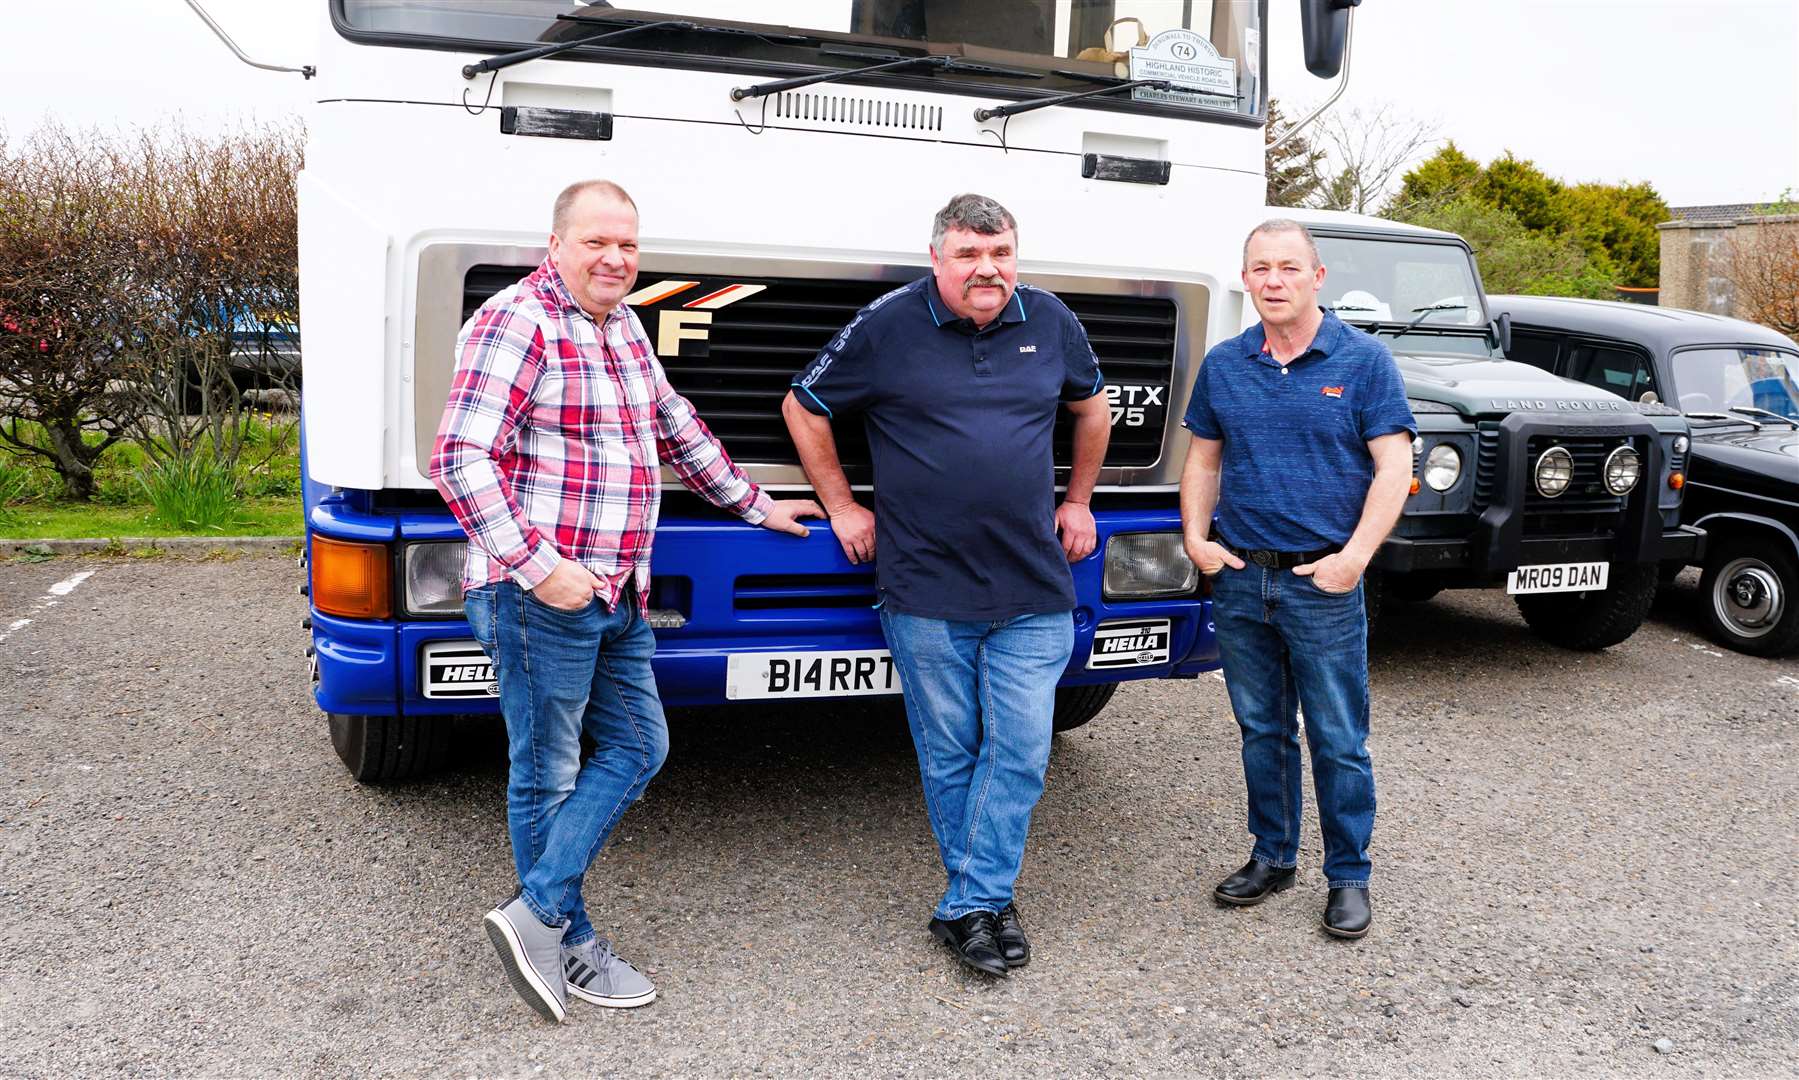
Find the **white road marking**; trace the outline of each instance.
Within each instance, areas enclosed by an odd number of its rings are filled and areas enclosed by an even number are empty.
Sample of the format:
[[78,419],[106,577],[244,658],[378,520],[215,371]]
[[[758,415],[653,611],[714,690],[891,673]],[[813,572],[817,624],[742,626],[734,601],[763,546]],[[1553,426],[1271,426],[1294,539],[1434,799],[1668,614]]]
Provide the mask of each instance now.
[[0,643],[5,642],[12,634],[29,625],[33,621],[30,616],[56,606],[61,602],[58,598],[66,597],[97,571],[88,570],[77,573],[50,586],[47,592],[47,597],[32,608],[26,617],[15,620],[8,626],[5,633],[0,633]]
[[67,595],[96,572],[90,570],[80,572],[54,584],[48,590],[50,595],[59,597]]

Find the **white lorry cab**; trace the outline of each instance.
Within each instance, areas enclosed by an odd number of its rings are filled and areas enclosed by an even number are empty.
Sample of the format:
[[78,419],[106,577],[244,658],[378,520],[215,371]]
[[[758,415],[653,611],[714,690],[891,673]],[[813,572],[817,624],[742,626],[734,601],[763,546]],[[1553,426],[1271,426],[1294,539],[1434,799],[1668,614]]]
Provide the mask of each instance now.
[[[808,490],[779,410],[792,378],[864,303],[927,272],[931,218],[952,195],[972,190],[1002,201],[1019,220],[1020,278],[1054,292],[1082,319],[1100,361],[1112,407],[1112,438],[1093,503],[1100,547],[1075,567],[1077,645],[1058,699],[1058,728],[1090,720],[1123,679],[1189,677],[1218,665],[1205,588],[1182,551],[1176,489],[1187,440],[1178,425],[1196,366],[1210,344],[1237,333],[1245,306],[1239,280],[1242,237],[1262,215],[1268,59],[1267,0],[649,0],[632,9],[572,0],[316,0],[318,34],[299,194],[308,562],[316,697],[340,754],[358,779],[384,779],[425,771],[441,758],[451,715],[497,710],[492,671],[463,621],[458,578],[465,538],[424,474],[456,361],[457,331],[477,306],[543,260],[555,194],[574,180],[605,177],[625,187],[641,209],[641,273],[629,303],[646,325],[667,376],[755,480],[776,494]],[[876,619],[872,568],[848,563],[826,525],[803,541],[748,527],[689,496],[667,476],[648,607],[660,641],[654,671],[672,705],[898,693]],[[1327,78],[1340,70],[1352,0],[1306,0],[1307,66]],[[868,490],[867,447],[852,421],[836,434],[851,483]],[[1063,478],[1070,458],[1066,422],[1056,444]]]

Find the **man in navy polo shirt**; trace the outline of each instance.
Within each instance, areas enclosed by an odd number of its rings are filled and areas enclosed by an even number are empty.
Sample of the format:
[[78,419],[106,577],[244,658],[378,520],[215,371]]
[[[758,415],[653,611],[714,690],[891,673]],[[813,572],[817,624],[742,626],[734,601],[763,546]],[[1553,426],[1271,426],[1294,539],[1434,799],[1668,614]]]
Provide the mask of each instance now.
[[[1095,355],[1078,320],[1053,294],[1016,282],[1016,222],[1000,203],[978,195],[959,195],[936,215],[931,247],[932,273],[866,306],[795,381],[782,409],[804,467],[850,562],[876,564],[882,626],[901,680],[930,820],[949,883],[929,926],[965,963],[996,976],[1029,962],[1029,947],[1012,898],[1031,813],[1042,792],[1049,753],[1055,687],[1072,654],[1074,594],[1069,564],[1093,553],[1096,529],[1088,504],[1109,437],[1109,412]],[[874,513],[855,502],[837,456],[830,420],[850,412],[864,413],[874,470]],[[1063,403],[1074,416],[1074,457],[1065,499],[1056,506],[1051,431]]]
[[1396,364],[1385,344],[1319,308],[1315,297],[1327,274],[1309,232],[1294,220],[1275,219],[1256,227],[1246,240],[1242,278],[1262,323],[1208,351],[1195,382],[1184,424],[1193,434],[1180,491],[1187,554],[1212,581],[1213,616],[1231,702],[1242,732],[1249,829],[1255,839],[1249,862],[1215,888],[1220,903],[1249,906],[1294,884],[1301,814],[1299,712],[1303,715],[1321,827],[1328,892],[1323,928],[1337,937],[1360,938],[1370,925],[1368,848],[1375,814],[1374,780],[1366,742],[1370,714],[1362,573],[1402,511],[1411,481],[1410,441],[1416,430]]

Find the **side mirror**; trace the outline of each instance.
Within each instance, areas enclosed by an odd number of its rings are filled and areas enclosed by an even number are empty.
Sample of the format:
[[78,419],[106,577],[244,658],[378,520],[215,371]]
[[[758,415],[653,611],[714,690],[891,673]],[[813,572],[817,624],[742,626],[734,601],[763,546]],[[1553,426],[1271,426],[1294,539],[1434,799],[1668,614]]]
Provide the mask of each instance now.
[[1304,62],[1308,71],[1319,78],[1330,79],[1338,75],[1345,55],[1350,9],[1360,4],[1361,0],[1300,0]]
[[1509,312],[1502,312],[1490,325],[1490,330],[1495,342],[1501,351],[1509,360],[1512,349],[1512,324]]

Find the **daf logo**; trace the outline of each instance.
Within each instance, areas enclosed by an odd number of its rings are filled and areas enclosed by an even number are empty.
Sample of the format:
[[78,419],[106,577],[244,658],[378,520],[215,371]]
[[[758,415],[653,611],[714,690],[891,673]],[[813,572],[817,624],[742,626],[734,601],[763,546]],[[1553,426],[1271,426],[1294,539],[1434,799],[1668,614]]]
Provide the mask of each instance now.
[[658,357],[679,357],[682,341],[707,341],[715,311],[766,290],[766,285],[742,283],[706,283],[709,287],[701,290],[701,281],[667,279],[645,287],[623,298],[622,303],[635,309],[649,308],[680,297],[684,302],[666,305],[659,310],[655,335],[655,347]]

